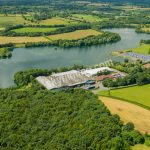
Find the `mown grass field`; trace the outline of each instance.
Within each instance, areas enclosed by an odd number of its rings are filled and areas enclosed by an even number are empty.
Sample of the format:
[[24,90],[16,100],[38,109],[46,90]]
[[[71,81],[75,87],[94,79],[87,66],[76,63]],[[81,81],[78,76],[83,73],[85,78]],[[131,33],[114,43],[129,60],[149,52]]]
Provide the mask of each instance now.
[[85,14],[72,14],[73,18],[77,18],[81,20],[83,20],[89,22],[97,22],[105,20],[108,20],[108,18],[101,18],[97,16]]
[[150,28],[148,28],[144,27],[146,28],[141,28],[143,31],[150,32]]
[[149,147],[145,145],[140,144],[136,145],[130,148],[133,150],[150,150],[150,147]]
[[67,25],[71,23],[75,23],[75,22],[68,19],[57,17],[56,17],[49,19],[40,21],[39,24],[44,25]]
[[[137,86],[125,88],[113,90],[111,90],[111,96],[122,99],[129,101],[133,103],[136,103],[143,106],[143,107],[145,106],[149,108],[150,110],[150,84],[142,86]],[[100,95],[104,96],[108,96],[108,91],[103,91],[99,92]]]
[[135,48],[131,48],[127,50],[124,51],[130,51],[138,53],[147,55],[150,54],[150,44],[141,44],[141,45]]
[[18,44],[32,42],[45,42],[49,41],[47,38],[43,37],[12,37],[0,36],[0,44],[6,44],[11,43]]
[[90,29],[86,29],[88,30],[77,30],[73,32],[66,33],[53,35],[48,36],[49,39],[54,40],[60,40],[58,39],[67,40],[75,40],[84,38],[90,36],[94,36],[102,34],[103,33]]
[[44,33],[54,31],[58,29],[56,28],[48,28],[44,27],[46,28],[34,27],[26,27],[22,28],[13,30],[11,30],[17,33]]
[[13,26],[14,25],[27,23],[28,22],[21,17],[23,16],[0,16],[0,28],[10,26],[10,25]]
[[3,31],[5,28],[4,27],[0,27],[0,31]]
[[[133,104],[123,101],[118,100],[113,98],[105,97],[100,96],[100,100],[104,103],[111,112],[113,114],[118,114],[123,122],[125,123],[129,122],[133,122],[135,126],[135,128],[139,130],[142,133],[149,133],[150,135],[150,111],[146,109],[141,107],[134,104]],[[123,95],[127,95],[126,93]]]

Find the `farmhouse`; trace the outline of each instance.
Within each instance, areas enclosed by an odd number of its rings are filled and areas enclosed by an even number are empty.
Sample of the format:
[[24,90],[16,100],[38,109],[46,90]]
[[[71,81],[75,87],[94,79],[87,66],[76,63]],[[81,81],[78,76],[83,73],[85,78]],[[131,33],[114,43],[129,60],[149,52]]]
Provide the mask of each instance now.
[[48,89],[50,90],[54,89],[67,88],[72,88],[79,87],[83,86],[84,88],[89,89],[95,86],[95,79],[94,75],[101,71],[107,70],[111,71],[111,69],[107,67],[101,67],[103,68],[90,69],[86,69],[78,71],[77,70],[73,70],[65,72],[53,74],[52,75],[47,77],[45,76],[40,76],[36,78],[38,82]]

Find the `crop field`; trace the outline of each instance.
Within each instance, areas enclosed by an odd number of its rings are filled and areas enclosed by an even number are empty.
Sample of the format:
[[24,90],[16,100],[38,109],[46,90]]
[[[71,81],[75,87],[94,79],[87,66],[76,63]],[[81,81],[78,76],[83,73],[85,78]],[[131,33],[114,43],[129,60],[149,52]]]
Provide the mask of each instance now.
[[143,31],[150,32],[150,28],[148,28],[144,27],[146,28],[141,28]]
[[6,27],[11,25],[12,27],[12,25],[23,24],[27,22],[28,21],[24,20],[21,16],[0,16],[0,29],[2,27]]
[[130,51],[134,52],[148,55],[149,53],[150,55],[150,44],[141,44],[141,45],[135,48],[132,48],[124,51]]
[[11,30],[17,33],[44,33],[54,31],[58,29],[56,28],[48,28],[44,27],[46,28],[34,27],[26,27],[22,28],[13,30]]
[[[135,126],[136,130],[137,129],[142,133],[149,133],[150,135],[150,111],[146,109],[141,107],[134,104],[129,103],[124,101],[122,101],[112,98],[104,97],[100,97],[100,100],[105,104],[112,114],[118,114],[123,122],[125,123],[129,122],[133,122]],[[127,96],[127,94],[124,95]],[[138,95],[140,95],[139,93]]]
[[50,19],[44,20],[43,20],[39,23],[42,25],[68,25],[70,23],[75,23],[75,22],[68,19],[57,17],[55,17]]
[[147,146],[142,144],[138,144],[134,146],[130,149],[135,150],[150,150],[150,147]]
[[73,32],[66,33],[53,35],[48,36],[49,39],[54,40],[60,40],[58,39],[67,40],[75,40],[84,38],[90,36],[94,36],[102,34],[103,33],[90,29],[86,29],[88,30],[77,30]]
[[45,42],[49,41],[49,40],[43,37],[12,37],[0,36],[0,44],[6,44],[11,43],[18,44],[22,43],[35,42]]
[[89,22],[97,22],[105,20],[108,20],[108,18],[101,18],[97,16],[84,14],[72,14],[73,18],[78,18],[76,19],[83,20]]
[[[136,86],[125,88],[113,90],[111,90],[111,96],[122,99],[129,101],[133,103],[135,103],[143,106],[143,107],[145,106],[150,109],[150,84],[146,85],[140,86]],[[99,94],[103,96],[108,96],[108,91],[101,91]]]
[[0,31],[3,31],[5,28],[4,27],[0,27]]

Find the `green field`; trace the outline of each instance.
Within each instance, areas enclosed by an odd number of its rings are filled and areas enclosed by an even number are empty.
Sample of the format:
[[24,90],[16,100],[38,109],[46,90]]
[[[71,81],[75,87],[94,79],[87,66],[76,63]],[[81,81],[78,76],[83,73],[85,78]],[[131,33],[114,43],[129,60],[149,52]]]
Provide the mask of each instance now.
[[26,27],[22,28],[13,30],[11,30],[17,33],[44,33],[54,31],[58,29],[56,28],[48,28],[44,27],[46,28],[34,27]]
[[44,25],[67,25],[71,23],[73,24],[77,22],[64,18],[59,17],[55,17],[50,19],[40,21],[39,24]]
[[134,146],[133,145],[132,150],[150,150],[150,147],[149,147],[145,145],[139,144]]
[[149,53],[150,55],[150,44],[141,44],[141,45],[135,48],[131,48],[127,50],[124,51],[130,51],[134,52],[148,55]]
[[102,34],[103,33],[90,29],[86,29],[88,30],[77,30],[73,32],[59,34],[53,35],[48,36],[49,39],[54,40],[60,40],[58,39],[67,40],[75,40],[84,38],[90,36],[94,36]]
[[28,22],[21,17],[23,16],[0,16],[0,29],[2,27],[13,26],[14,25],[27,23]]
[[141,30],[146,32],[150,32],[150,28],[146,27],[142,28],[141,29]]
[[78,18],[76,19],[83,20],[89,22],[97,22],[105,20],[108,20],[108,18],[101,18],[97,16],[84,14],[72,14],[73,18]]
[[30,37],[24,36],[20,37],[22,36],[18,37],[14,37],[0,36],[0,44],[6,44],[10,43],[17,44],[29,43],[40,42],[46,42],[50,41],[46,38],[41,36],[37,37]]
[[[125,88],[113,90],[111,90],[111,96],[117,98],[126,100],[131,102],[134,103],[138,104],[144,107],[144,106],[148,108],[149,110],[150,108],[150,84],[142,86],[137,86]],[[108,91],[103,91],[99,92],[100,95],[104,96],[108,96]]]

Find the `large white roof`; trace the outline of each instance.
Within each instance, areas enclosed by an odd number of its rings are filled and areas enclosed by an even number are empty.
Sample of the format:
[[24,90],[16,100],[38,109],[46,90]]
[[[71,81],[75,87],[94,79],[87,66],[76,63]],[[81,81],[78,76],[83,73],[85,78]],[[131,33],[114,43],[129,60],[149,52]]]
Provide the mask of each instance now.
[[89,80],[94,78],[91,77],[101,71],[106,70],[111,70],[110,68],[106,67],[100,67],[102,68],[91,69],[87,69],[79,71],[75,70],[73,70],[65,72],[52,74],[52,75],[47,77],[43,76],[38,77],[36,78],[39,83],[40,83],[48,89],[54,89],[66,86],[71,86],[79,84],[84,83]]
[[89,76],[92,76],[98,73],[99,72],[106,70],[113,71],[108,67],[100,67],[102,68],[89,69],[81,70],[81,73]]

